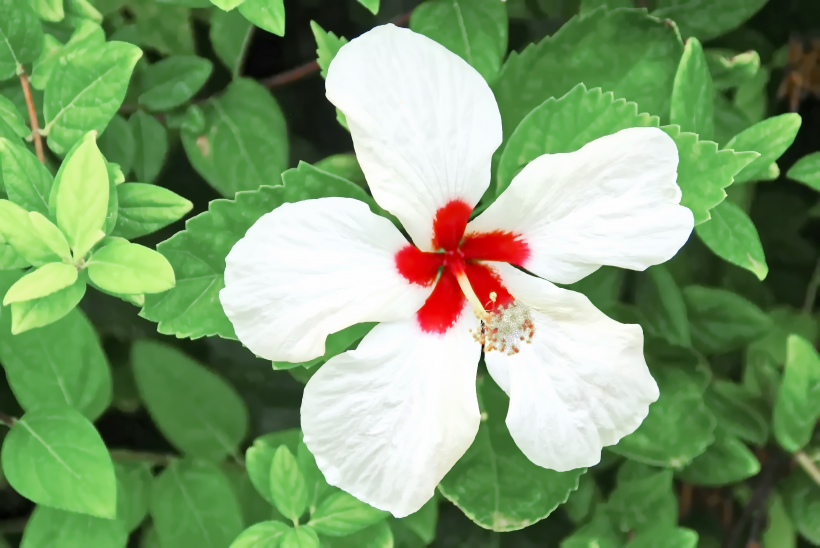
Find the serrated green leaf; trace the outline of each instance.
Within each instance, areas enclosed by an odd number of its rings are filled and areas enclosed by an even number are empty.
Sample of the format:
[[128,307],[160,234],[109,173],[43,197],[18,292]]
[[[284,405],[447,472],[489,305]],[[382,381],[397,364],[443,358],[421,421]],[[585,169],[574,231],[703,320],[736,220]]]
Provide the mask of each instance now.
[[682,292],[669,272],[662,264],[648,268],[647,272],[638,278],[635,301],[637,311],[640,318],[640,323],[649,335],[663,338],[673,345],[687,347],[691,345],[691,341],[685,303]]
[[[497,0],[429,0],[419,5],[413,12],[410,21],[410,29],[431,38],[462,58],[477,70],[488,82],[492,81],[500,69],[507,47],[508,20],[506,7],[504,3]],[[371,10],[375,14],[378,10],[378,0],[376,0],[376,10]]]
[[358,0],[358,2],[374,15],[378,14],[380,6],[380,0]]
[[302,434],[299,429],[291,429],[278,432],[269,433],[256,439],[246,452],[246,469],[252,483],[259,493],[269,502],[273,505],[273,498],[271,494],[271,482],[270,475],[274,456],[277,449],[281,446],[287,447],[291,453],[297,453]]
[[117,481],[117,520],[121,522],[129,533],[135,530],[142,523],[148,512],[150,493],[152,487],[153,477],[151,473],[151,464],[144,462],[123,462],[114,464]]
[[315,21],[311,21],[310,25],[314,35],[317,45],[317,59],[320,69],[322,78],[326,78],[328,68],[331,62],[342,46],[349,41],[343,37],[337,37],[334,33],[324,31]]
[[241,533],[233,542],[229,548],[279,548],[282,537],[290,530],[289,526],[281,522],[275,521],[268,521],[253,525]]
[[64,317],[78,305],[86,290],[86,282],[82,276],[75,283],[61,290],[55,292],[45,297],[28,301],[12,303],[11,307],[12,317],[11,332],[16,335],[32,329],[45,326],[55,322]]
[[386,520],[379,523],[347,536],[343,537],[325,537],[321,538],[322,546],[329,548],[393,548],[395,544],[394,537],[390,527]]
[[84,50],[69,62],[57,66],[51,77],[63,84],[58,86],[47,86],[45,94],[44,103],[46,126],[43,131],[48,135],[47,144],[57,155],[63,155],[89,131],[95,130],[99,132],[104,129],[116,113],[124,98],[133,69],[143,52],[134,45],[121,42],[109,42],[104,45]]
[[795,452],[803,448],[810,440],[816,423],[820,415],[820,356],[810,342],[797,335],[790,335],[787,344],[787,357],[783,377],[775,403],[773,419],[773,430],[778,443],[789,452]]
[[712,354],[730,351],[737,348],[766,334],[772,326],[772,320],[756,306],[742,297],[726,290],[696,286],[689,286],[684,289],[693,343],[697,349],[707,354]]
[[700,140],[709,140],[713,138],[714,128],[714,87],[702,46],[696,38],[691,38],[686,42],[684,52],[677,71],[673,87],[670,110],[670,122],[681,127],[681,131],[699,134]]
[[37,15],[27,1],[13,0],[0,0],[0,81],[9,79],[17,75],[18,67],[35,60],[40,52],[43,40],[43,30]]
[[284,119],[279,107],[268,91],[258,83],[247,79],[238,79],[233,81],[222,96],[210,100],[201,106],[206,118],[206,127],[202,133],[196,133],[183,126],[182,141],[189,159],[196,170],[216,189],[224,196],[231,197],[237,192],[243,190],[254,190],[263,185],[277,181],[287,164],[288,144]]
[[35,211],[29,212],[29,218],[38,238],[52,251],[65,262],[70,263],[72,258],[68,242],[63,232],[46,217]]
[[285,32],[285,10],[283,0],[245,0],[239,7],[239,12],[248,20],[255,25],[267,31],[279,36],[284,36]]
[[623,532],[645,530],[654,526],[674,526],[677,521],[678,506],[673,486],[673,472],[669,470],[659,470],[631,461],[626,461],[618,472],[616,489],[610,494],[608,505],[608,513]]
[[78,278],[77,269],[72,265],[61,263],[49,263],[38,268],[17,281],[6,293],[3,300],[3,306],[45,297],[63,289],[75,283]]
[[17,146],[5,139],[0,139],[0,167],[2,167],[2,177],[9,199],[20,206],[29,211],[35,211],[48,216],[48,201],[53,182],[53,178],[46,167],[30,152],[21,146]]
[[760,464],[752,452],[737,438],[729,434],[718,433],[713,444],[708,447],[704,453],[698,456],[678,474],[683,480],[697,485],[712,486],[720,486],[734,484],[756,475],[760,472]]
[[21,543],[21,548],[44,548],[58,546],[62,548],[125,548],[128,541],[128,534],[121,522],[117,520],[108,519],[70,512],[44,506],[38,506],[34,511],[25,529]]
[[735,183],[743,183],[757,180],[762,177],[766,177],[770,166],[774,162],[791,146],[801,125],[801,117],[794,113],[787,113],[764,120],[744,130],[729,141],[725,148],[740,151],[754,151],[761,154],[756,160],[744,168],[735,178]]
[[280,545],[281,548],[319,548],[321,544],[318,535],[309,527],[300,527],[302,528],[288,530],[282,538]]
[[816,483],[799,467],[795,467],[787,479],[779,483],[778,490],[782,497],[787,511],[797,529],[803,537],[815,545],[820,544],[820,500],[820,486]]
[[238,10],[227,12],[215,8],[211,15],[210,39],[216,55],[227,67],[234,77],[238,76],[245,55],[248,47],[253,26]]
[[704,54],[716,89],[723,90],[734,88],[752,79],[760,69],[760,55],[755,51],[749,51],[737,54],[720,50],[705,50]]
[[3,241],[11,246],[13,250],[25,259],[30,264],[37,266],[60,260],[58,256],[41,240],[33,226],[26,210],[12,202],[0,199],[0,237]]
[[167,131],[163,125],[154,117],[142,112],[137,112],[131,116],[128,122],[135,140],[134,161],[133,169],[138,180],[147,183],[152,183],[160,173],[169,149]]
[[128,175],[132,169],[135,157],[136,141],[131,127],[123,117],[117,114],[112,119],[102,134],[98,137],[98,145],[101,152],[109,162],[113,162],[119,165],[124,175]]
[[299,469],[296,459],[286,446],[282,445],[275,452],[271,463],[270,480],[270,492],[275,507],[287,518],[298,524],[300,518],[307,508],[308,504],[308,491],[304,476]]
[[439,491],[464,512],[466,516],[484,528],[500,531],[509,531],[523,528],[548,516],[577,488],[579,478],[586,470],[582,469],[561,473],[539,467],[528,460],[515,444],[504,421],[507,413],[508,399],[501,389],[489,378],[483,378],[480,387],[480,401],[487,418],[482,421],[475,441],[439,484]]
[[338,491],[321,502],[311,516],[308,525],[321,534],[333,537],[341,537],[353,534],[386,519],[388,515],[385,511],[378,510],[360,501],[346,492]]
[[807,155],[801,158],[791,167],[787,173],[787,177],[791,179],[802,183],[820,192],[820,152],[816,152]]
[[173,269],[167,259],[158,252],[137,244],[126,243],[106,246],[93,253],[86,264],[89,277],[94,284],[109,292],[128,295],[163,292],[173,287],[175,282]]
[[[180,1],[175,5],[153,1],[142,0],[129,3],[129,10],[133,13],[135,20],[137,39],[140,46],[153,49],[164,55],[191,55],[195,53],[194,39],[189,7],[182,6]],[[193,7],[204,7],[201,5]]]
[[655,17],[671,19],[676,23],[682,36],[686,38],[694,36],[704,41],[721,35],[738,27],[763,7],[767,0],[723,0],[719,2],[713,2],[709,0],[658,0],[657,9],[652,13]]
[[710,211],[711,218],[708,222],[698,225],[695,230],[701,241],[718,256],[729,262],[752,272],[760,280],[765,279],[768,273],[768,267],[761,242],[754,224],[747,214],[739,207],[728,200],[724,200]]
[[63,0],[32,0],[31,3],[33,8],[37,13],[41,19],[53,22],[58,22],[63,20],[65,16],[64,4]]
[[2,453],[2,465],[6,478],[15,490],[30,500],[42,505],[104,518],[114,518],[116,513],[116,480],[112,462],[104,443],[91,423],[77,411],[68,406],[42,405],[29,411],[15,423],[3,442]]
[[661,546],[665,548],[696,548],[698,545],[698,533],[692,530],[678,527],[666,526],[646,530],[637,533],[633,539],[626,546],[626,548],[655,548]]
[[214,463],[192,460],[182,460],[171,463],[155,480],[150,503],[150,512],[161,546],[180,548],[226,548],[243,530],[241,510],[229,481],[221,470]]
[[142,87],[143,91],[138,100],[140,104],[154,111],[164,111],[172,109],[183,104],[193,97],[205,84],[212,73],[213,65],[209,60],[195,56],[173,56],[148,66],[142,77]]
[[189,456],[218,461],[229,455],[235,455],[238,447],[248,431],[248,413],[243,401],[230,385],[216,375],[173,348],[160,344],[147,341],[137,341],[132,348],[132,362],[135,378],[139,392],[149,412],[161,431],[173,445]]
[[123,183],[117,187],[118,201],[119,208],[116,227],[112,235],[129,239],[133,239],[156,231],[180,219],[193,208],[192,203],[171,191],[164,188],[153,185],[141,183]]
[[765,403],[743,386],[727,381],[715,380],[710,386],[705,395],[705,401],[716,417],[720,428],[732,435],[760,446],[765,445],[768,438],[768,422],[761,409],[765,409]]

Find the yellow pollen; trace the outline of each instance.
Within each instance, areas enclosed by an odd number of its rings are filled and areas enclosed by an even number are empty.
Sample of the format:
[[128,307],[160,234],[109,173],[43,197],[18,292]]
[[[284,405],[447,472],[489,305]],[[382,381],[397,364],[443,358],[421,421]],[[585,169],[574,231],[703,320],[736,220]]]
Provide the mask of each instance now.
[[482,320],[488,319],[488,314],[485,310],[470,284],[465,272],[456,273],[456,278],[459,285],[468,301],[472,304],[475,315]]

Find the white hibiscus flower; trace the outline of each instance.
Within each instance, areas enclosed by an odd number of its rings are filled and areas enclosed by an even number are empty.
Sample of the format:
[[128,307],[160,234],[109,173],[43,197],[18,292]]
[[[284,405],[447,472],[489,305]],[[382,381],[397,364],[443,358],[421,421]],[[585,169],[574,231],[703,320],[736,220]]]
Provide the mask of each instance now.
[[326,336],[359,322],[381,322],[352,350],[328,360],[307,384],[301,409],[304,440],[328,481],[373,506],[403,517],[417,510],[433,495],[435,487],[473,442],[481,421],[476,392],[476,371],[483,347],[490,375],[511,398],[506,422],[517,445],[536,464],[559,472],[598,464],[602,447],[614,444],[639,426],[659,392],[643,358],[642,328],[613,321],[595,308],[585,296],[552,285],[574,283],[604,265],[641,270],[672,258],[694,229],[692,212],[680,205],[681,192],[676,183],[677,149],[671,138],[657,128],[633,128],[593,141],[575,153],[543,155],[527,165],[490,207],[470,223],[468,217],[490,183],[491,157],[502,141],[501,119],[493,94],[481,76],[462,59],[424,36],[390,25],[378,27],[342,47],[329,68],[326,85],[328,99],[346,115],[358,158],[376,202],[398,218],[414,242],[410,244],[388,219],[373,214],[363,202],[342,198],[326,198],[285,204],[258,220],[228,255],[221,301],[239,339],[258,356],[275,361],[301,362],[324,355]]

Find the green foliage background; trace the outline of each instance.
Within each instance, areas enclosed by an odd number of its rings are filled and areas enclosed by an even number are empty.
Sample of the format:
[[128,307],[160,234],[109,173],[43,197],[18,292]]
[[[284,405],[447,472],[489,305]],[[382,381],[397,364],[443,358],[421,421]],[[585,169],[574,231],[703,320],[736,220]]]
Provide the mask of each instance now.
[[[794,83],[788,41],[820,30],[820,5],[808,0],[181,0],[0,0],[0,310],[0,419],[3,429],[0,545],[33,548],[382,548],[456,547],[671,548],[760,546],[774,548],[820,545],[820,371],[816,304],[820,275],[820,119],[817,99],[805,93],[796,114],[776,95],[783,79]],[[298,410],[303,385],[326,360],[356,345],[373,325],[359,324],[328,337],[326,356],[304,364],[265,362],[241,346],[218,301],[228,251],[257,218],[284,203],[326,196],[356,197],[382,215],[356,162],[345,120],[324,98],[323,78],[334,55],[347,40],[385,21],[411,27],[465,58],[490,84],[501,110],[505,138],[494,159],[492,183],[478,209],[486,208],[526,163],[543,154],[574,151],[595,138],[634,126],[660,126],[678,145],[682,203],[693,211],[697,227],[675,259],[640,274],[606,267],[573,286],[618,321],[641,323],[646,335],[645,355],[662,394],[639,429],[606,451],[599,466],[562,474],[536,467],[517,449],[504,424],[508,399],[485,373],[477,384],[485,419],[473,445],[442,482],[436,498],[407,519],[395,519],[328,485],[301,439]]]

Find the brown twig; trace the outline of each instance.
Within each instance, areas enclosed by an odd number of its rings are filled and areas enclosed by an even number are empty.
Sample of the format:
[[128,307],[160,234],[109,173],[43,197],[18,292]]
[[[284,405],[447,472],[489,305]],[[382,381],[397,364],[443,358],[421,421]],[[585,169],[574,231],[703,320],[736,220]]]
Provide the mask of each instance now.
[[[739,520],[735,524],[723,547],[728,548],[736,548],[748,523],[752,520],[750,533],[756,535],[762,526],[761,520],[765,520],[767,501],[775,485],[781,465],[784,461],[783,455],[774,455],[764,465],[754,490]],[[750,537],[748,542],[744,543],[744,547],[757,539]]]
[[33,139],[37,157],[45,165],[45,158],[43,144],[35,107],[30,87],[28,75],[22,70],[19,76],[28,110]]
[[14,417],[1,412],[0,413],[0,424],[4,424],[10,428],[16,423],[18,419]]

